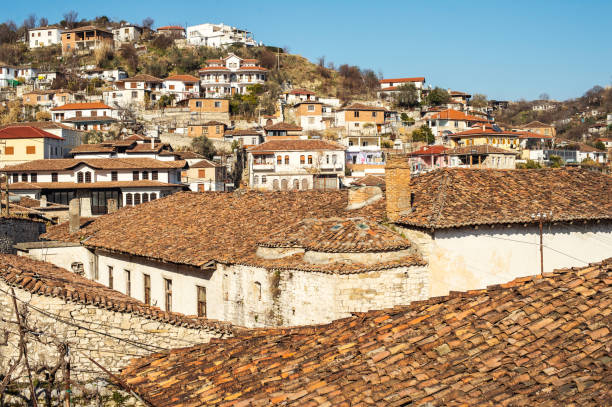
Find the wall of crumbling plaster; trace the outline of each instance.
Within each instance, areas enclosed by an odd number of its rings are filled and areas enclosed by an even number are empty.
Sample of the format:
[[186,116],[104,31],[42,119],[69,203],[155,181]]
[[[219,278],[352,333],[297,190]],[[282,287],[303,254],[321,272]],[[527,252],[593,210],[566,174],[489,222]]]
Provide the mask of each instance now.
[[[41,332],[40,339],[49,343],[64,342],[69,345],[71,367],[74,371],[73,379],[86,381],[104,375],[87,357],[91,357],[109,370],[116,372],[127,364],[131,358],[151,353],[163,349],[182,347],[208,342],[212,337],[221,337],[219,333],[209,329],[196,329],[178,326],[150,319],[131,313],[116,312],[91,305],[67,302],[60,298],[32,294],[15,287],[16,296],[30,305],[27,318],[29,326],[36,332]],[[11,296],[4,293],[11,288],[0,280],[0,332],[9,331],[8,345],[0,346],[0,366],[8,366],[10,361],[17,356],[17,344],[19,339]],[[57,361],[57,347],[44,345],[30,339],[27,347],[32,366]],[[126,340],[146,345],[145,349],[133,343],[127,343]],[[18,301],[19,308],[24,306]],[[44,315],[41,310],[49,315]],[[93,371],[89,373],[81,371]]]
[[0,253],[9,253],[13,254],[17,252],[13,247],[14,244],[24,242],[35,241],[39,240],[39,236],[46,231],[46,226],[45,222],[35,221],[29,219],[0,217]]
[[93,275],[93,269],[95,266],[95,257],[91,251],[75,242],[75,246],[61,247],[52,247],[52,246],[41,248],[29,248],[27,252],[19,251],[19,255],[34,259],[48,262],[67,270],[72,270],[73,264],[78,263],[83,265],[84,276],[91,279]]

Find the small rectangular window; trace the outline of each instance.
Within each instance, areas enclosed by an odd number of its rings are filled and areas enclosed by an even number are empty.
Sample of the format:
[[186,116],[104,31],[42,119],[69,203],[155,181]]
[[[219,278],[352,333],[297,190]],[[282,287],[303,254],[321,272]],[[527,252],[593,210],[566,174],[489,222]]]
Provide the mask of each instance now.
[[133,171],[133,180],[135,181],[139,180],[139,171]]
[[142,174],[142,179],[144,180],[148,180],[149,176],[148,175],[148,171],[143,171]]
[[359,117],[359,111],[355,111],[354,113],[354,117],[357,118]]
[[14,153],[14,147],[10,146],[7,146],[5,149],[5,155],[13,155]]
[[52,173],[51,176],[51,181],[54,182],[58,182],[58,173]]
[[144,303],[148,305],[151,305],[151,284],[150,275],[144,274],[143,277],[144,298]]
[[112,266],[108,266],[108,287],[111,289],[113,289],[114,284],[113,275],[113,268]]
[[37,173],[31,173],[30,176],[30,180],[32,183],[36,183],[37,181]]
[[168,313],[172,311],[172,280],[170,279],[164,279],[165,304],[165,309]]
[[34,146],[26,146],[26,154],[35,154],[36,152],[36,147]]
[[13,181],[11,182],[15,183],[19,182],[19,175],[17,174],[13,174],[12,179]]
[[158,171],[154,170],[156,171],[152,171],[151,175],[151,179],[154,180],[158,180]]
[[111,174],[111,181],[118,181],[118,172],[116,171],[112,171]]
[[198,286],[197,287],[197,313],[198,317],[205,317],[207,316],[206,307],[206,287]]
[[129,296],[131,296],[131,271],[129,270],[124,270],[125,272],[125,294]]
[[216,108],[220,108],[221,106],[221,102],[217,102],[219,101],[215,102],[214,103],[214,107]]

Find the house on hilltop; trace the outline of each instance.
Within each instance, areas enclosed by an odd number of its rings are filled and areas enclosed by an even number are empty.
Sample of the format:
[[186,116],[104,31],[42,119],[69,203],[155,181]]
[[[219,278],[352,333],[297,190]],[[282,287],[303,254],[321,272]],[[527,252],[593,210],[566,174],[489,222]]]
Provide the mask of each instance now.
[[230,52],[225,58],[219,59],[212,59],[206,60],[206,66],[199,69],[199,74],[201,82],[201,86],[206,97],[220,98],[231,97],[235,94],[247,94],[249,86],[265,83],[267,76],[267,69],[259,66],[257,59],[244,59],[237,56]]

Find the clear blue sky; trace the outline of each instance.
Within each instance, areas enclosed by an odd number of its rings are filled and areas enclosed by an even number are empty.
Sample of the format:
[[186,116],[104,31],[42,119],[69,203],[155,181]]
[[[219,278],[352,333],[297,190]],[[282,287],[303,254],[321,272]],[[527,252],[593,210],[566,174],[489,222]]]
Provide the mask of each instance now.
[[305,56],[313,61],[322,56],[338,65],[345,63],[382,72],[385,78],[408,76],[425,76],[430,85],[483,94],[492,99],[533,99],[545,92],[552,98],[562,100],[579,96],[594,85],[609,86],[612,81],[612,0],[458,1],[375,1],[311,0],[306,2],[251,0],[206,1],[150,0],[61,1],[31,0],[27,2],[11,2],[11,7],[4,7],[0,20],[13,19],[18,25],[31,13],[48,18],[51,23],[61,20],[63,13],[72,9],[78,12],[80,18],[91,18],[102,14],[114,19],[139,23],[148,15],[155,20],[155,27],[170,24],[191,25],[207,22],[230,24],[254,32],[255,39],[267,45],[288,46],[291,52]]

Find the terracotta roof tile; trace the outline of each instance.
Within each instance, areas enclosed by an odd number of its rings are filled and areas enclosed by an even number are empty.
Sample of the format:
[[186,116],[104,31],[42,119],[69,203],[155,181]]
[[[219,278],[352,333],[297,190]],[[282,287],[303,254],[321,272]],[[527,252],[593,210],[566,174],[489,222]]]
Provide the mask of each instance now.
[[58,122],[44,121],[38,122],[22,122],[4,125],[0,127],[0,129],[13,126],[15,125],[20,126],[26,126],[35,127],[41,129],[64,129],[68,130],[81,132],[81,130],[78,130],[70,126],[68,126]]
[[429,119],[453,120],[460,121],[483,122],[488,122],[488,120],[475,116],[466,114],[460,111],[452,109],[446,109],[430,116]]
[[124,294],[62,268],[57,267],[49,263],[14,255],[0,254],[0,279],[9,285],[19,288],[34,294],[54,297],[73,302],[97,306],[109,310],[131,313],[148,319],[163,320],[173,325],[188,326],[194,328],[211,328],[221,332],[232,333],[232,325],[208,319],[188,316],[179,313],[163,311],[157,307],[150,306]]
[[458,147],[445,151],[445,154],[450,155],[455,155],[478,154],[496,154],[517,155],[517,152],[485,144],[481,145],[472,145],[468,146]]
[[9,172],[16,171],[40,171],[65,170],[73,168],[81,164],[85,164],[93,168],[102,169],[152,169],[183,168],[187,163],[181,160],[173,161],[162,161],[149,158],[76,158],[74,159],[52,159],[36,160],[5,167],[4,170]]
[[183,186],[179,184],[173,184],[152,180],[132,180],[128,181],[104,181],[89,183],[61,182],[40,182],[36,183],[26,182],[19,182],[10,184],[10,190],[26,190],[49,189],[81,189],[104,188],[128,188],[132,187],[136,188],[143,187],[172,187],[180,189]]
[[275,130],[280,131],[302,131],[302,127],[300,126],[289,123],[284,122],[280,122],[269,126],[265,126],[264,129],[267,131]]
[[224,167],[224,165],[217,163],[204,159],[202,159],[202,160],[190,166],[190,168],[213,168]]
[[168,25],[170,26],[165,26],[159,27],[158,26],[157,31],[162,30],[183,30],[185,29],[181,26],[173,25]]
[[370,111],[386,111],[386,109],[382,107],[366,105],[361,103],[354,103],[341,109],[339,110],[351,110]]
[[192,82],[198,82],[201,80],[191,75],[173,75],[164,79],[164,81],[171,81]]
[[335,143],[328,141],[316,139],[307,139],[305,140],[271,140],[256,146],[249,150],[249,152],[256,153],[278,151],[299,151],[322,150],[344,150],[346,148]]
[[12,125],[0,129],[0,139],[4,139],[47,138],[51,139],[64,140],[62,137],[53,134],[34,126],[28,126]]
[[365,176],[360,178],[353,181],[351,185],[362,186],[379,186],[384,188],[385,186],[385,180],[384,175],[378,176],[380,175],[378,175],[369,174]]
[[87,103],[71,103],[56,107],[51,109],[53,111],[69,110],[94,109],[113,109],[113,108],[101,102],[91,102]]
[[158,353],[132,360],[121,374],[122,379],[157,406],[243,406],[284,405],[288,406],[411,405],[547,405],[609,405],[612,370],[609,352],[612,342],[609,308],[612,298],[612,259],[582,269],[564,270],[538,277],[527,277],[487,289],[451,295],[413,303],[408,306],[362,313],[324,325],[279,329],[258,329],[239,332],[235,338],[213,339],[210,343]]
[[413,77],[411,78],[405,78],[385,79],[381,80],[378,82],[382,84],[385,83],[394,83],[415,82],[425,82],[425,77]]
[[163,80],[154,76],[146,74],[139,74],[132,77],[123,79],[117,82],[154,82],[159,83],[163,81]]
[[443,154],[449,149],[447,147],[440,145],[426,145],[428,146],[424,146],[419,149],[408,154],[410,156],[432,155],[436,155]]

